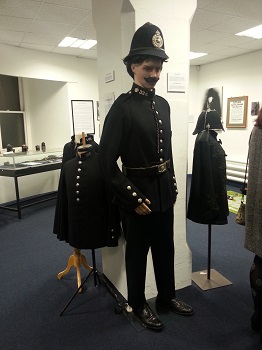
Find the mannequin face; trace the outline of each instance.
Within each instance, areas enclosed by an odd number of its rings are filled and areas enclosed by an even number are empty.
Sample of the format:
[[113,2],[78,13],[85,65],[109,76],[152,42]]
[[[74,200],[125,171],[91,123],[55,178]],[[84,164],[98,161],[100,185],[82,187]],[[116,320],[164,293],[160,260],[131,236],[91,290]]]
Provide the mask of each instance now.
[[[131,68],[134,74],[134,83],[144,88],[151,89],[153,89],[155,86],[160,77],[160,75],[162,68],[162,62],[161,60],[156,58],[157,59],[148,59],[142,62],[137,64],[133,63],[131,66]],[[148,79],[148,77],[150,81],[144,79]]]

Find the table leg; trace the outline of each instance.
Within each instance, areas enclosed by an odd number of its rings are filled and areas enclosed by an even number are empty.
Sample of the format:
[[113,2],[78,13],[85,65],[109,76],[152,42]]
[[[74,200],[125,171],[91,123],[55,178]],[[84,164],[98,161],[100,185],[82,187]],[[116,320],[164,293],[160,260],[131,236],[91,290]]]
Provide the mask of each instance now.
[[21,206],[20,201],[19,190],[18,183],[18,179],[15,175],[14,180],[15,184],[16,200],[17,204],[18,218],[21,219]]

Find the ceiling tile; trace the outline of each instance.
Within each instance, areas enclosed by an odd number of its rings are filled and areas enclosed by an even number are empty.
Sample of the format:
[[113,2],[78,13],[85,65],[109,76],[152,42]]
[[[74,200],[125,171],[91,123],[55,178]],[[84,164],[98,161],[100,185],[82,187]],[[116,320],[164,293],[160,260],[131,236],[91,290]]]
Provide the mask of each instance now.
[[43,5],[37,14],[36,19],[41,20],[52,22],[68,24],[78,24],[89,14],[88,10],[79,9],[70,7],[61,6],[49,4],[44,3]]
[[39,2],[28,0],[21,0],[23,1],[17,0],[1,0],[0,5],[0,15],[10,16],[17,17],[30,18],[34,18],[41,5]]
[[11,42],[9,43],[16,42],[21,42],[22,38],[23,40],[24,33],[22,32],[10,31],[6,31],[0,30],[0,41],[6,43]]
[[[79,57],[96,59],[97,52],[96,48],[89,50],[58,48],[57,44],[66,36],[72,36],[84,39],[96,39],[96,32],[92,17],[92,0],[0,0],[0,43],[8,44],[48,52],[52,52]],[[257,50],[262,50],[262,41],[233,35],[236,33],[262,23],[262,0],[197,0],[197,8],[191,24],[190,36],[190,47],[191,51],[208,52],[206,56],[190,61],[191,65],[204,64],[236,55]]]
[[65,24],[53,22],[37,20],[33,21],[30,27],[29,32],[33,33],[50,34],[56,35],[67,36],[75,29],[75,25]]
[[261,21],[257,21],[243,18],[239,17],[233,17],[216,25],[210,27],[211,30],[220,31],[224,33],[230,33],[235,34],[239,32],[256,26],[261,24],[262,22],[262,15],[261,17]]
[[22,43],[20,46],[24,48],[27,48],[33,50],[38,50],[48,52],[52,52],[52,51],[54,47],[53,45],[49,46],[51,45],[42,45],[27,43]]
[[29,27],[32,22],[32,19],[22,18],[13,17],[9,16],[0,16],[0,29],[5,30],[23,31],[27,31]]
[[39,43],[46,45],[58,45],[63,38],[62,36],[49,35],[43,34],[31,33],[27,33],[24,38],[23,42],[26,43],[40,44]]
[[70,34],[70,36],[75,37],[82,39],[96,39],[96,32],[93,27],[79,26],[78,25]]
[[233,17],[232,16],[225,14],[220,14],[200,9],[197,9],[194,15],[191,23],[191,27],[202,28],[208,28],[227,20],[228,20]]
[[[91,10],[92,8],[92,0],[45,0],[45,3],[58,5],[72,7],[83,9]],[[39,0],[41,1],[43,0]]]

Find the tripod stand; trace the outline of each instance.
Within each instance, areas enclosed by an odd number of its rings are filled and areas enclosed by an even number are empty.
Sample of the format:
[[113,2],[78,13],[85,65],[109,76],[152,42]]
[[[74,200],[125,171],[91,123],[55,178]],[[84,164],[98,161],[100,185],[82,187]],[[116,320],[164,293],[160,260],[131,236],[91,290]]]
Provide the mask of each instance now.
[[78,288],[74,294],[67,303],[62,310],[59,316],[59,317],[62,316],[65,311],[72,301],[82,288],[92,274],[93,274],[94,278],[94,284],[96,288],[98,283],[99,282],[103,282],[103,283],[109,292],[111,294],[118,304],[119,308],[115,308],[115,313],[120,313],[124,312],[127,316],[128,313],[127,308],[127,303],[121,302],[111,286],[110,286],[106,280],[104,275],[97,270],[96,263],[95,251],[96,250],[92,249],[92,262],[93,266],[91,270],[87,276],[83,281],[78,287]]

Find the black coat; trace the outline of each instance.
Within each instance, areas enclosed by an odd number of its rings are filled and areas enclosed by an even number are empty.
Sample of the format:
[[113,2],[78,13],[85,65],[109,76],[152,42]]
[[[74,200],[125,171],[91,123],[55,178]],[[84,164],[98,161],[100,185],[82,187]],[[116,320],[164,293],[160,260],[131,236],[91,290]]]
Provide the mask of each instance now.
[[202,224],[213,224],[220,225],[228,223],[227,217],[229,213],[227,198],[226,183],[226,155],[221,145],[216,138],[217,134],[213,131],[203,131],[197,135],[195,143],[194,152],[191,185],[188,207],[187,217],[193,221]]
[[93,249],[108,246],[116,246],[119,234],[119,228],[116,213],[112,211],[116,209],[112,207],[112,196],[106,186],[98,166],[97,155],[91,146],[88,151],[66,162],[63,167],[60,180],[60,196],[59,205],[57,208],[57,219],[53,232],[57,235],[58,239],[68,242],[72,247],[82,249]]
[[[99,146],[99,162],[105,177],[111,185],[115,196],[114,202],[123,208],[129,211],[133,211],[147,197],[151,202],[150,208],[153,212],[164,211],[171,207],[175,202],[177,194],[176,182],[174,172],[171,145],[170,107],[166,100],[159,96],[155,95],[154,91],[147,90],[133,84],[132,90],[125,94],[123,94],[115,101],[106,117],[102,134]],[[165,161],[170,159],[170,168],[163,174],[151,177],[142,177],[130,175],[125,176],[118,167],[116,161],[120,157],[124,166],[133,168],[142,167],[148,167]],[[153,114],[152,105],[153,103],[157,114]]]
[[[74,140],[74,136],[72,136],[72,140],[64,145],[63,151],[62,164],[62,168],[67,161],[72,159],[76,157],[77,149],[77,145]],[[90,144],[97,153],[98,151],[98,145],[94,140],[92,136],[93,135],[87,135],[86,138],[86,144]]]

